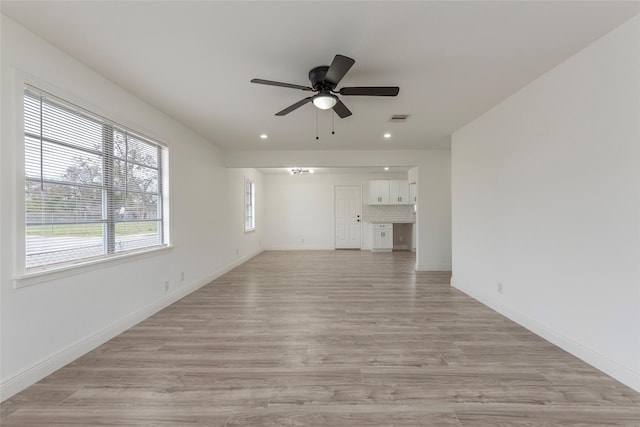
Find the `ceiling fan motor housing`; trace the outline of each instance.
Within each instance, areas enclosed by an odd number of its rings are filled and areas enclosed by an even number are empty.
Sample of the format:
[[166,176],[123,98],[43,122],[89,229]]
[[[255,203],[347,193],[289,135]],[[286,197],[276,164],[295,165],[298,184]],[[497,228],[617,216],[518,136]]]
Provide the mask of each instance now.
[[311,83],[314,90],[319,91],[329,91],[334,89],[336,85],[332,85],[329,83],[324,81],[327,72],[330,66],[319,66],[314,68],[309,71],[309,79]]

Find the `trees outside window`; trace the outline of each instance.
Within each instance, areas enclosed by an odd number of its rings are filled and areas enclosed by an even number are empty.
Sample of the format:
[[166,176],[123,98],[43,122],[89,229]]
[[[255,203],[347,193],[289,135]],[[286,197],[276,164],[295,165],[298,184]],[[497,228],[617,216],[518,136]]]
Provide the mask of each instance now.
[[24,93],[25,185],[25,267],[28,269],[164,245],[162,166],[166,150],[163,146],[106,120],[32,87],[26,87]]

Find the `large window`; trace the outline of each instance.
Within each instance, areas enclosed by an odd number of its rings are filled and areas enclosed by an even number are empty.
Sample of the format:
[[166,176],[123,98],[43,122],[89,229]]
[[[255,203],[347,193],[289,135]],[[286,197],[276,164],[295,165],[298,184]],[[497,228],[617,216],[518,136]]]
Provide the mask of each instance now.
[[71,263],[92,258],[109,256],[164,245],[163,202],[163,157],[167,154],[162,146],[88,112],[27,85],[24,91],[25,197],[25,268],[29,271],[57,264]]
[[245,179],[245,231],[250,231],[255,230],[255,183],[249,179]]

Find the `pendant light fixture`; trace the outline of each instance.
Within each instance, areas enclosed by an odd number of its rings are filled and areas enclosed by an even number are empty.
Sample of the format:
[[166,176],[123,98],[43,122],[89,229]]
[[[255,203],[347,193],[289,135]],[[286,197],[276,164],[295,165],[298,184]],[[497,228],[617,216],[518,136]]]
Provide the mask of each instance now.
[[289,174],[292,175],[314,174],[314,170],[312,169],[297,167],[292,167],[294,168],[289,168]]

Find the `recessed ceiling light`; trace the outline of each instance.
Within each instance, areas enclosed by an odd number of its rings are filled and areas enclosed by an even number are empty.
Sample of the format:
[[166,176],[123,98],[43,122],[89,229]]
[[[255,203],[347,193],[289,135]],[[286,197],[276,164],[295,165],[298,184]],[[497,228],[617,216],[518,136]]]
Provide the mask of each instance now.
[[384,170],[387,171],[389,170],[389,167],[384,167]]
[[266,134],[261,134],[260,137],[262,139],[267,139],[268,137],[268,135]]
[[391,134],[389,133],[385,133],[383,136],[388,139],[389,138],[391,138]]

